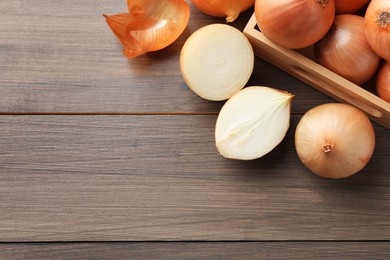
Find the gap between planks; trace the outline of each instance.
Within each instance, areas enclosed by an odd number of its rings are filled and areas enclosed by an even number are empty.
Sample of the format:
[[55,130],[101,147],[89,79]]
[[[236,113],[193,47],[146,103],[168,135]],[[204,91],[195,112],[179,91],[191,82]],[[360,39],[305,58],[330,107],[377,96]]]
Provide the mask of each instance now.
[[225,244],[234,243],[330,243],[328,244],[337,243],[390,243],[390,240],[342,240],[339,239],[335,240],[139,240],[135,241],[129,240],[114,240],[116,241],[108,240],[90,241],[86,240],[64,241],[4,241],[0,242],[0,245],[7,245],[30,244],[82,244],[103,244],[107,243],[118,244],[129,244],[127,243],[136,244],[141,244],[145,243],[156,244],[161,244],[190,243],[227,243]]
[[[63,116],[148,116],[148,115],[152,116],[159,115],[163,116],[180,115],[218,115],[220,112],[193,112],[177,111],[172,112],[0,112],[0,116],[29,116],[27,115],[36,116],[54,115]],[[291,115],[303,115],[303,112],[291,112]]]

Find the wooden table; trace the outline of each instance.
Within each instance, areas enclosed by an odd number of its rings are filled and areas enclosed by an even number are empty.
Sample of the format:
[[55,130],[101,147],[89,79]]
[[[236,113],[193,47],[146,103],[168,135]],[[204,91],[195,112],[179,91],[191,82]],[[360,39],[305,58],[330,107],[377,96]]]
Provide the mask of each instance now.
[[[300,162],[295,151],[293,138],[296,126],[305,111],[317,105],[335,101],[256,57],[254,74],[247,85],[265,85],[295,93],[290,130],[282,143],[273,151],[261,159],[245,162],[227,160],[218,155],[214,145],[214,127],[218,112],[224,102],[203,101],[186,87],[179,71],[179,55],[183,43],[196,29],[211,23],[223,23],[224,19],[208,17],[192,7],[190,23],[181,37],[167,49],[129,60],[122,55],[122,48],[102,17],[102,13],[112,14],[126,11],[126,1],[60,0],[25,1],[17,0],[1,0],[0,5],[0,240],[0,259],[124,258],[147,259],[227,259],[231,258],[298,259],[338,258],[353,259],[390,259],[390,131],[374,123],[377,142],[375,153],[365,169],[352,177],[338,181],[322,179],[309,172]],[[249,10],[231,25],[242,30],[254,10]]]

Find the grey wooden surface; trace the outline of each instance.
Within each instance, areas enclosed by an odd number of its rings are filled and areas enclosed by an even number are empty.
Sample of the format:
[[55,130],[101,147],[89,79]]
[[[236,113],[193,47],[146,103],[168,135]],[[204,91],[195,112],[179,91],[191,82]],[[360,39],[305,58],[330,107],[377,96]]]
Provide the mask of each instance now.
[[294,150],[293,131],[299,116],[293,116],[291,130],[278,148],[263,158],[251,162],[229,161],[218,155],[214,147],[213,132],[216,116],[201,115],[75,116],[0,116],[1,173],[0,198],[1,211],[0,228],[2,241],[86,241],[131,240],[310,240],[348,239],[355,240],[386,240],[390,238],[390,181],[387,130],[377,126],[378,142],[373,160],[364,171],[346,180],[324,180],[314,175],[301,165]]
[[270,242],[236,242],[232,243],[216,242],[212,243],[206,242],[202,242],[190,243],[186,242],[170,243],[156,243],[144,242],[142,243],[76,243],[30,244],[12,244],[0,245],[0,256],[9,260],[28,259],[77,259],[149,259],[153,260],[158,259],[219,259],[223,260],[236,259],[257,259],[274,260],[278,259],[303,260],[321,259],[364,260],[370,259],[375,260],[390,258],[389,244],[385,242]]
[[[132,112],[165,112],[180,111],[193,112],[218,111],[222,102],[215,103],[202,100],[189,91],[181,76],[179,68],[179,57],[181,47],[190,34],[200,27],[212,23],[222,23],[223,19],[209,17],[192,8],[190,22],[185,32],[175,43],[163,51],[149,54],[130,60],[122,56],[122,48],[102,17],[102,13],[112,14],[127,11],[125,1],[100,1],[92,0],[78,1],[42,0],[38,2],[15,0],[5,0],[0,2],[0,69],[1,75],[0,79],[1,93],[0,112],[23,112],[27,113],[44,112],[117,112],[121,113]],[[304,84],[257,58],[255,71],[248,85],[270,85],[293,92],[296,96],[294,111],[304,111],[315,103],[319,104],[326,99],[325,95],[310,89]],[[232,25],[242,31],[252,12],[248,11],[244,14]],[[310,93],[311,100],[304,99],[305,93]]]
[[[129,60],[123,56],[121,47],[102,17],[102,13],[112,14],[126,11],[126,1],[104,1],[46,0],[38,1],[5,0],[0,2],[0,259],[47,258],[76,258],[80,255],[87,258],[132,256],[143,258],[170,258],[176,256],[184,258],[231,258],[268,256],[264,259],[289,258],[332,257],[363,259],[369,255],[373,259],[386,259],[390,250],[390,131],[374,123],[378,143],[373,157],[364,170],[348,179],[334,181],[322,179],[312,174],[300,163],[295,151],[293,140],[296,125],[305,111],[316,105],[335,101],[256,57],[254,74],[247,85],[265,85],[289,91],[296,95],[293,102],[291,127],[284,141],[273,151],[263,158],[251,162],[229,161],[219,156],[214,145],[214,127],[217,114],[223,103],[201,100],[186,87],[179,71],[180,48],[192,32],[207,24],[225,21],[219,18],[211,18],[191,7],[191,20],[184,34],[168,49]],[[253,10],[248,10],[232,25],[242,30]]]

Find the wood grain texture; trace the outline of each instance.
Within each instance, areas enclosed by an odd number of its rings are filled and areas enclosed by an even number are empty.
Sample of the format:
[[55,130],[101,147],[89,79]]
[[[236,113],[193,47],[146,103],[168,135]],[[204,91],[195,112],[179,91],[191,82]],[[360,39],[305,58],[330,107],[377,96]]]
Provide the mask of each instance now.
[[[27,113],[46,112],[155,112],[188,111],[193,112],[218,111],[223,102],[209,102],[201,99],[188,89],[182,78],[179,67],[179,57],[181,48],[186,40],[196,29],[211,23],[224,23],[224,18],[210,18],[191,6],[191,18],[187,28],[183,34],[174,44],[163,50],[133,59],[127,59],[122,54],[122,48],[102,17],[102,13],[112,14],[126,11],[126,1],[66,0],[41,0],[38,4],[31,1],[13,0],[3,0],[0,4],[0,88],[1,96],[0,113],[17,112]],[[265,85],[286,90],[296,94],[294,111],[302,112],[315,105],[331,101],[331,99],[267,63],[257,58],[253,75],[247,85]],[[242,31],[254,10],[249,10],[241,15],[237,21],[231,24]]]
[[386,242],[371,242],[369,243],[357,242],[274,242],[214,243],[203,243],[199,242],[193,243],[184,242],[180,243],[78,243],[22,244],[0,244],[0,258],[9,260],[24,259],[96,259],[140,259],[144,260],[151,259],[183,259],[221,259],[225,260],[234,259],[264,259],[268,260],[279,259],[301,260],[324,259],[336,259],[341,260],[345,259],[364,260],[368,259],[377,260],[386,260],[390,258],[390,244]]
[[[19,0],[1,0],[0,8],[0,259],[126,259],[195,259],[388,259],[390,250],[390,160],[389,156],[390,132],[375,124],[377,144],[373,158],[363,171],[347,179],[335,181],[322,179],[309,172],[300,162],[294,149],[293,138],[295,127],[302,114],[310,108],[333,100],[259,58],[255,59],[255,68],[248,85],[265,85],[294,93],[292,125],[284,141],[271,153],[255,161],[230,161],[219,156],[214,146],[214,128],[216,115],[223,103],[202,100],[189,90],[182,79],[179,68],[180,51],[186,39],[198,28],[211,23],[224,23],[224,18],[211,18],[191,6],[191,19],[183,35],[172,45],[161,51],[144,55],[135,59],[127,59],[122,54],[122,48],[102,17],[103,13],[112,14],[126,11],[126,1],[58,0],[25,1]],[[243,31],[254,9],[244,13],[231,25]]]
[[116,241],[229,240],[330,240],[334,239],[363,240],[390,240],[390,163],[388,149],[390,143],[389,132],[382,127],[376,127],[377,145],[373,158],[362,172],[347,179],[336,181],[322,179],[311,173],[301,165],[294,150],[293,135],[299,116],[293,116],[290,130],[284,141],[267,156],[255,161],[229,161],[218,155],[214,147],[213,132],[216,116],[185,115],[167,116],[0,116],[0,240],[4,242],[21,241]]

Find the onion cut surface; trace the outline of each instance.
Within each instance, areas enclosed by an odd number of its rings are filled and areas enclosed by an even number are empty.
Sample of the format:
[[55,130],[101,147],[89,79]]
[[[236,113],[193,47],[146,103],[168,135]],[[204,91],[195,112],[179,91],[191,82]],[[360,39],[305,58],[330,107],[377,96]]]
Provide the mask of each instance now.
[[180,59],[180,68],[184,79],[190,89],[202,98],[215,101],[226,100],[243,88],[248,81],[253,71],[254,63],[254,53],[251,44],[242,32],[231,26],[224,24],[212,24],[199,29],[190,36],[185,43],[182,49]]
[[259,158],[273,150],[284,138],[289,127],[290,123],[290,118],[291,102],[294,96],[293,94],[267,87],[256,86],[252,86],[243,89],[228,100],[222,108],[217,119],[215,131],[215,141],[218,152],[225,158],[243,160],[250,160]]

